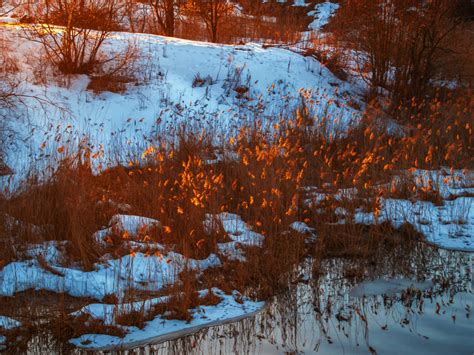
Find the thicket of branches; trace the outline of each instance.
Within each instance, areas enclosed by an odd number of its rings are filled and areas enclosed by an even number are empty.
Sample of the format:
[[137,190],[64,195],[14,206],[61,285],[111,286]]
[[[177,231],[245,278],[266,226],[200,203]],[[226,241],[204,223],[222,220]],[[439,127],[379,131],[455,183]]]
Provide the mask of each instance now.
[[188,2],[187,9],[196,14],[201,18],[205,25],[210,39],[214,43],[218,41],[218,33],[219,27],[224,18],[232,13],[234,6],[233,2],[226,0],[191,0]]
[[457,15],[457,2],[450,0],[416,1],[412,0],[344,0],[340,9],[330,26],[330,30],[337,38],[339,46],[356,50],[357,66],[362,78],[366,80],[370,87],[369,97],[376,97],[382,93],[388,92],[395,106],[406,103],[414,99],[424,99],[430,92],[433,81],[439,78],[440,73],[446,64],[446,59],[457,50],[466,50],[462,48],[455,48],[451,38],[463,23]]
[[176,0],[148,0],[148,3],[152,10],[153,18],[153,24],[156,32],[160,31],[164,34],[168,36],[173,36],[175,31],[175,23],[179,8]]
[[12,129],[10,116],[18,103],[19,99],[21,82],[17,79],[15,74],[18,72],[18,68],[16,64],[9,55],[11,49],[8,42],[4,41],[0,41],[0,176],[9,172],[9,168],[7,168],[4,162],[4,155],[6,146]]

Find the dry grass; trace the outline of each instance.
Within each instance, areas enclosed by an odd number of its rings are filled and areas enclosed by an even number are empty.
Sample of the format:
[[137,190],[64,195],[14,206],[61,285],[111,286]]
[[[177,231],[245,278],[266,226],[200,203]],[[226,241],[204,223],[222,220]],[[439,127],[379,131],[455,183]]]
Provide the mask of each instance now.
[[[188,270],[180,274],[178,283],[165,291],[171,297],[169,302],[154,307],[151,312],[140,311],[118,315],[118,322],[123,325],[143,326],[158,314],[167,319],[192,320],[191,310],[200,305],[215,305],[220,299],[211,292],[203,300],[198,297],[197,290],[217,287],[226,292],[237,290],[245,295],[264,300],[288,289],[297,275],[297,266],[307,254],[318,260],[336,257],[349,259],[354,263],[346,272],[347,277],[359,279],[371,273],[371,266],[382,264],[408,268],[412,255],[419,252],[422,238],[409,224],[397,230],[387,223],[370,227],[352,224],[335,225],[339,217],[334,213],[339,206],[353,214],[359,207],[368,212],[377,211],[380,197],[416,198],[442,204],[438,190],[417,190],[414,180],[404,179],[393,189],[382,188],[408,168],[470,168],[474,166],[472,150],[471,106],[464,97],[465,91],[462,95],[422,104],[414,125],[404,137],[385,134],[377,125],[376,117],[368,116],[360,126],[352,129],[346,137],[328,137],[323,128],[314,127],[310,115],[304,106],[292,118],[282,122],[269,133],[258,127],[244,129],[219,150],[233,151],[239,158],[227,158],[210,165],[207,160],[217,157],[208,135],[190,137],[184,133],[177,144],[155,144],[144,152],[142,160],[127,167],[118,167],[93,175],[90,168],[94,158],[86,151],[64,160],[49,180],[31,179],[15,196],[1,199],[1,212],[23,222],[20,228],[13,228],[6,222],[2,223],[0,260],[5,264],[21,257],[19,246],[50,240],[67,241],[67,263],[80,263],[84,270],[90,270],[105,252],[117,257],[131,253],[120,232],[113,233],[108,248],[101,248],[91,237],[94,232],[105,226],[113,215],[120,212],[119,204],[131,205],[128,213],[158,219],[162,226],[136,238],[161,243],[187,257],[203,259],[218,251],[217,243],[230,240],[221,228],[209,234],[202,225],[207,213],[233,212],[239,215],[257,232],[265,236],[263,247],[245,247],[246,263],[223,259],[222,267],[207,270],[200,275]],[[90,332],[123,335],[119,329],[86,318],[70,319],[65,308],[55,320],[55,331],[62,339]],[[316,244],[308,245],[303,234],[289,231],[289,225],[295,221],[304,221],[317,230],[318,238]],[[306,206],[302,186],[314,186],[329,197],[316,206]],[[358,190],[357,196],[338,199],[330,196],[339,189],[354,187]],[[134,290],[128,290],[128,300],[145,299],[156,295],[139,294]],[[40,258],[39,262],[45,270],[55,273],[56,269]],[[117,304],[119,300],[110,294],[105,303]],[[436,134],[444,128],[447,134]]]
[[[346,278],[361,280],[381,268],[389,274],[392,270],[411,272],[415,256],[420,264],[426,256],[423,250],[423,237],[409,224],[396,229],[388,223],[370,226],[349,223],[339,224],[338,207],[353,216],[358,209],[368,212],[378,211],[381,197],[428,201],[442,206],[443,200],[436,186],[429,188],[420,187],[413,178],[403,177],[405,171],[413,169],[474,169],[473,107],[472,92],[469,88],[448,89],[431,88],[431,99],[415,100],[402,107],[387,102],[391,117],[404,134],[388,134],[385,120],[388,116],[377,103],[371,103],[361,124],[351,128],[346,136],[331,135],[323,122],[330,117],[313,118],[306,103],[312,99],[303,92],[301,106],[293,116],[283,120],[269,130],[257,125],[244,129],[218,150],[232,153],[230,158],[208,163],[218,156],[211,132],[198,135],[184,131],[174,143],[156,142],[126,167],[115,167],[94,175],[91,168],[95,158],[87,148],[80,147],[78,155],[65,156],[48,180],[34,174],[12,197],[0,196],[0,270],[13,261],[23,259],[28,245],[51,240],[66,241],[66,265],[74,265],[88,271],[106,254],[116,258],[135,252],[125,241],[122,231],[113,230],[106,248],[98,244],[91,235],[107,225],[112,215],[122,212],[118,204],[130,205],[127,213],[158,219],[162,225],[133,237],[145,244],[142,252],[152,256],[157,250],[146,246],[146,242],[160,243],[188,258],[203,259],[218,252],[218,243],[230,241],[223,228],[209,232],[203,224],[207,214],[236,213],[265,239],[262,247],[242,247],[247,261],[231,261],[222,256],[223,265],[198,273],[187,269],[179,274],[177,284],[157,292],[145,292],[129,288],[123,301],[111,293],[101,302],[119,306],[120,302],[140,301],[167,294],[170,301],[155,306],[149,311],[118,312],[116,319],[119,325],[143,327],[158,315],[165,319],[193,320],[191,310],[201,305],[217,305],[222,299],[211,291],[214,286],[228,293],[237,290],[243,295],[265,301],[293,287],[299,279],[298,267],[305,256],[312,256],[314,274],[324,272],[320,264],[331,257],[349,261],[344,273]],[[0,297],[0,314],[19,318],[25,326],[20,331],[25,340],[40,329],[33,322],[44,319],[57,339],[64,341],[88,333],[96,333],[124,336],[123,330],[86,316],[71,317],[70,313],[93,301],[57,294],[28,292],[10,298]],[[288,15],[273,9],[271,14],[282,20],[274,23],[257,18],[229,18],[218,34],[223,42],[238,43],[252,39],[291,42],[298,41],[297,30],[306,26],[299,14]],[[95,66],[88,89],[98,93],[105,91],[123,93],[129,84],[137,81],[132,65],[138,54],[130,47],[111,69]],[[307,54],[319,60],[343,80],[347,79],[347,68],[341,53],[311,50]],[[318,238],[314,244],[307,244],[304,235],[289,230],[293,221],[303,221],[316,229]],[[183,22],[177,30],[181,37],[203,40],[207,36],[204,28]],[[303,186],[312,186],[327,197],[317,205],[307,206]],[[63,275],[39,255],[36,260],[42,269],[58,276]],[[249,88],[236,80],[233,87],[239,98],[246,98]],[[357,194],[338,199],[333,195],[341,188],[357,189]],[[193,86],[211,85],[213,79],[196,76]],[[3,60],[6,74],[17,70],[12,62]],[[197,290],[208,290],[207,296],[200,298]],[[7,337],[14,339],[20,334],[13,330]],[[393,185],[393,177],[402,177]]]
[[115,75],[102,75],[98,76],[91,76],[89,84],[88,83],[87,89],[92,91],[97,94],[97,93],[101,93],[105,91],[116,93],[122,93],[126,92],[127,88],[127,84],[128,84],[134,81],[134,79],[128,77]]

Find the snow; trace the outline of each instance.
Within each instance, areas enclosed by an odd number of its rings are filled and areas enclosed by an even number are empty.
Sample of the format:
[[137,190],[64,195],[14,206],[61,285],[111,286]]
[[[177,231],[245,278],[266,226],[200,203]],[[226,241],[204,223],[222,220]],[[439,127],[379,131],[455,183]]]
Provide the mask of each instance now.
[[[0,32],[5,41],[14,44],[15,51],[9,51],[20,68],[21,89],[24,93],[44,99],[53,99],[58,106],[40,105],[36,100],[25,100],[33,109],[20,108],[27,118],[15,121],[16,135],[4,161],[16,172],[15,181],[24,179],[32,163],[40,170],[78,149],[79,141],[91,149],[93,154],[98,153],[92,165],[96,170],[118,163],[125,164],[141,154],[157,136],[172,141],[184,123],[187,132],[212,132],[216,144],[238,133],[241,127],[251,124],[257,115],[262,121],[263,127],[271,127],[282,118],[291,115],[300,102],[303,91],[308,93],[309,110],[314,113],[317,124],[324,116],[334,131],[343,131],[360,119],[361,112],[349,106],[347,102],[354,100],[362,104],[358,88],[338,79],[326,68],[314,59],[281,48],[265,48],[259,43],[233,46],[213,44],[144,34],[113,33],[104,46],[104,53],[117,53],[131,43],[142,53],[137,63],[138,85],[129,85],[128,91],[122,94],[106,92],[97,95],[86,89],[90,79],[86,76],[76,76],[64,81],[58,80],[43,63],[39,69],[41,46],[24,38],[22,26],[0,26]],[[192,87],[196,73],[213,78],[213,84],[200,87]],[[248,97],[241,97],[233,90],[238,86],[249,87]]]
[[294,222],[290,225],[290,229],[296,232],[303,234],[308,235],[307,241],[313,242],[315,241],[317,236],[314,228],[308,226],[305,222],[297,221],[295,222]]
[[34,259],[38,257],[42,257],[46,262],[53,264],[59,264],[62,260],[67,243],[66,241],[59,242],[55,241],[48,241],[41,244],[29,244],[25,253],[27,257]]
[[136,237],[140,234],[145,234],[154,228],[161,228],[161,223],[157,220],[143,217],[139,216],[127,215],[114,215],[111,219],[109,223],[109,228],[101,230],[93,234],[93,239],[102,245],[106,245],[106,238],[114,234],[118,234],[122,235],[127,232],[130,238]]
[[[0,17],[1,37],[15,45],[11,54],[19,66],[23,92],[47,100],[53,97],[58,107],[47,105],[41,109],[37,101],[25,99],[34,109],[21,112],[28,118],[15,121],[16,138],[7,153],[6,161],[17,173],[15,179],[24,179],[33,161],[39,170],[75,151],[79,142],[84,142],[98,156],[93,165],[95,169],[116,163],[127,164],[131,155],[140,156],[140,152],[158,137],[173,140],[184,124],[189,133],[204,130],[212,133],[216,144],[236,134],[242,126],[253,123],[256,116],[262,118],[264,128],[293,112],[306,92],[316,121],[327,118],[334,132],[342,132],[359,120],[361,112],[350,107],[347,103],[352,100],[359,102],[359,88],[338,79],[316,60],[290,51],[251,43],[237,46],[219,45],[144,34],[114,33],[106,42],[104,49],[109,53],[118,52],[132,42],[140,51],[138,83],[122,94],[106,92],[97,95],[87,90],[90,79],[86,76],[71,77],[69,84],[54,79],[50,69],[40,68],[46,83],[41,83],[36,62],[41,63],[40,46],[22,37],[22,30],[15,19]],[[176,282],[178,273],[186,267],[200,271],[221,265],[219,255],[212,254],[204,260],[188,259],[176,252],[165,252],[165,246],[158,243],[146,244],[134,237],[161,226],[160,221],[139,216],[115,215],[107,227],[95,233],[92,238],[105,246],[107,237],[115,233],[127,233],[131,239],[123,244],[130,248],[130,254],[114,260],[108,254],[88,272],[61,264],[66,243],[50,242],[29,246],[26,255],[32,259],[8,263],[0,272],[0,296],[9,296],[30,289],[64,292],[77,297],[91,297],[100,300],[113,293],[121,301],[126,290],[133,289],[157,291]],[[369,224],[389,221],[397,227],[408,221],[430,241],[445,248],[474,251],[474,228],[473,187],[462,186],[466,173],[461,171],[447,174],[419,170],[412,172],[420,189],[434,183],[445,201],[443,206],[437,206],[430,202],[389,199],[381,199],[378,214],[358,211],[351,217],[342,207],[334,212],[346,220],[353,217],[354,222]],[[214,288],[223,301],[215,306],[202,306],[192,311],[194,318],[190,323],[158,317],[146,324],[145,328],[124,327],[128,334],[123,338],[96,334],[85,335],[70,341],[75,345],[91,349],[115,348],[184,334],[200,328],[250,315],[262,309],[263,303],[245,299],[241,305],[234,297]],[[262,247],[265,237],[254,231],[240,216],[230,213],[207,215],[204,225],[208,233],[222,228],[231,241],[218,244],[219,253],[232,260],[246,261],[242,246]],[[139,302],[111,305],[99,303],[90,304],[73,315],[86,314],[114,326],[118,307],[121,311],[148,310],[154,305],[165,302],[169,297],[165,296]],[[429,281],[422,283],[400,280],[378,280],[361,284],[350,292],[351,296],[394,294],[410,287],[425,289],[432,285]],[[315,18],[309,27],[317,32],[325,26],[340,5],[328,1],[317,5],[309,15]],[[316,188],[307,188],[307,206],[315,206],[329,195]],[[289,227],[297,232],[316,236],[314,229],[298,220]],[[340,189],[332,197],[339,201],[355,196],[358,189]],[[0,329],[10,329],[22,325],[17,321],[0,315]],[[202,86],[193,87],[193,81],[197,73],[204,78],[213,78]],[[248,86],[248,97],[240,97],[235,93],[236,86]],[[159,251],[153,256],[140,251],[145,244]],[[223,153],[207,163],[213,164],[223,159],[238,159]],[[54,273],[39,265],[39,255],[49,264]],[[296,0],[294,5],[307,6],[303,0]],[[7,340],[1,335],[0,345]],[[65,153],[60,152],[59,147],[65,147]]]
[[[432,202],[419,200],[415,195],[412,200],[389,198],[379,198],[380,205],[377,212],[364,212],[358,208],[353,215],[343,207],[335,208],[334,213],[341,218],[338,223],[374,224],[378,223],[389,222],[395,227],[399,227],[406,223],[410,223],[432,243],[444,248],[453,250],[474,251],[474,190],[473,186],[474,176],[474,171],[460,170],[447,171],[445,170],[433,171],[417,169],[413,169],[394,177],[392,182],[375,187],[385,192],[406,179],[414,183],[418,191],[424,190],[439,194],[442,200],[442,206],[436,205]],[[304,205],[309,208],[317,208],[320,203],[330,197],[336,201],[349,201],[357,197],[359,192],[357,188],[339,189],[333,192],[327,192],[315,186],[306,186],[301,189],[305,194]]]
[[[157,316],[142,329],[134,327],[124,327],[116,324],[116,315],[138,311],[149,312],[154,305],[167,302],[170,296],[165,296],[128,303],[123,303],[125,292],[131,289],[156,292],[179,281],[178,276],[185,268],[200,271],[221,265],[219,257],[213,254],[202,260],[189,259],[178,253],[171,251],[166,253],[164,246],[157,243],[144,243],[132,240],[124,240],[123,244],[130,249],[131,253],[118,259],[112,259],[110,255],[104,255],[101,261],[94,265],[94,270],[87,272],[80,269],[61,266],[67,243],[51,241],[28,246],[25,254],[33,259],[8,263],[0,272],[0,296],[13,296],[18,292],[30,289],[63,292],[76,297],[91,297],[99,301],[110,295],[116,295],[119,304],[92,303],[71,314],[75,316],[86,314],[95,319],[101,320],[106,324],[123,328],[127,334],[124,338],[95,334],[84,335],[71,341],[74,345],[91,349],[126,347],[138,344],[144,344],[152,340],[180,336],[207,326],[233,321],[249,316],[257,312],[264,306],[264,302],[254,302],[235,292],[231,295],[226,295],[220,290],[213,287],[213,293],[221,298],[221,302],[214,306],[201,306],[190,311],[194,319],[189,322],[170,320]],[[224,228],[233,242],[220,244],[220,249],[226,252],[229,258],[246,260],[240,245],[261,245],[264,237],[252,231],[238,215],[227,213],[223,213],[214,216],[209,215],[204,224],[209,223],[209,228],[217,227],[216,222]],[[160,221],[139,216],[127,215],[114,215],[110,222],[111,227],[104,231],[109,232],[113,228],[129,231],[131,237],[151,226],[160,227]],[[0,317],[0,329],[11,329],[22,324],[6,317]],[[138,252],[142,244],[155,247],[159,252],[152,255]],[[38,260],[39,255],[48,263],[48,268],[42,267]],[[199,292],[201,297],[207,296],[207,289]]]
[[[12,318],[11,318],[4,316],[0,316],[0,330],[9,330],[21,327],[22,323],[18,321]],[[1,340],[0,342],[1,344]]]
[[206,219],[203,223],[206,231],[209,235],[213,231],[220,231],[221,225],[224,231],[232,241],[225,243],[218,243],[218,248],[221,254],[232,260],[246,261],[245,256],[240,246],[254,246],[261,247],[265,237],[251,230],[251,229],[241,218],[241,217],[235,214],[225,212],[217,215],[206,214]]
[[[119,259],[108,260],[107,258],[101,263],[95,265],[95,270],[87,272],[79,269],[69,268],[55,264],[53,260],[46,260],[57,273],[53,273],[41,267],[37,260],[27,260],[8,263],[0,272],[0,296],[12,296],[16,293],[30,289],[39,290],[46,290],[54,292],[64,292],[77,297],[91,297],[99,300],[110,294],[114,294],[120,299],[125,291],[130,288],[142,290],[157,291],[176,281],[177,276],[187,265],[188,269],[203,270],[220,265],[220,259],[212,253],[208,258],[202,260],[186,259],[183,255],[173,252],[163,255],[149,255],[139,252],[127,255]],[[47,254],[56,255],[59,251],[53,253],[51,251]]]
[[242,220],[240,216],[230,213],[222,213],[217,215],[217,219],[221,222],[224,230],[234,242],[237,242],[246,245],[252,245],[261,246],[263,242],[264,237],[261,235],[251,230],[247,224]]
[[301,7],[309,5],[306,2],[306,0],[294,0],[293,6]]
[[443,206],[436,206],[432,202],[420,201],[413,202],[405,200],[391,199],[385,199],[381,200],[381,210],[378,218],[372,213],[357,212],[354,219],[356,223],[372,224],[376,222],[390,221],[394,226],[398,227],[407,222],[411,224],[420,232],[425,236],[428,241],[447,249],[457,250],[474,251],[474,207],[473,209],[474,198],[466,197],[459,197],[454,200],[445,201]]
[[314,16],[314,20],[310,23],[309,28],[313,30],[321,30],[324,26],[328,24],[331,18],[335,13],[339,9],[340,5],[332,2],[327,1],[316,5],[314,10],[308,13],[309,16]]
[[305,243],[313,243],[316,241],[317,237],[316,231],[314,228],[310,227],[304,222],[299,221],[295,221],[288,227],[292,230],[298,233],[305,235]]
[[15,24],[19,23],[19,20],[14,18],[8,17],[4,17],[0,16],[0,24]]
[[308,233],[313,233],[314,231],[314,229],[306,225],[306,223],[297,221],[298,222],[293,222],[290,226],[291,229],[297,232],[305,234]]
[[[439,192],[442,198],[447,199],[452,197],[461,196],[467,193],[474,194],[474,171],[464,170],[456,170],[448,171],[444,169],[439,171],[435,170],[431,170],[416,169],[405,172],[416,184],[417,188],[429,188],[429,185],[433,189]],[[395,183],[398,178],[396,177],[393,183]]]
[[[233,321],[250,316],[263,308],[264,302],[254,302],[244,298],[242,304],[236,301],[234,295],[227,295],[214,287],[213,292],[223,299],[217,306],[201,306],[191,311],[193,318],[189,323],[184,321],[163,319],[159,316],[152,320],[146,323],[145,327],[141,329],[134,327],[122,327],[127,333],[124,338],[106,335],[96,334],[87,334],[71,340],[72,344],[85,349],[104,350],[113,350],[136,347],[140,345],[156,342],[183,336],[202,328]],[[82,311],[87,312],[97,319],[105,320],[113,324],[113,318],[111,308],[114,306],[99,305],[94,307],[92,312],[90,308]],[[150,300],[148,304],[162,301],[162,299]]]
[[167,295],[162,297],[129,303],[124,303],[115,305],[113,304],[108,304],[96,303],[90,304],[71,314],[74,317],[79,317],[85,314],[94,319],[103,321],[105,325],[112,325],[116,324],[115,318],[119,314],[129,314],[133,312],[140,311],[144,312],[145,314],[149,312],[154,305],[165,303],[170,299]]
[[316,206],[324,200],[330,197],[337,201],[342,201],[347,199],[351,199],[356,196],[358,192],[358,188],[345,188],[339,189],[333,193],[330,194],[324,191],[324,189],[320,189],[315,186],[306,186],[301,188],[305,194],[305,198],[303,202],[305,206],[311,208],[312,206]]
[[350,296],[359,298],[371,296],[381,295],[394,296],[408,289],[413,289],[417,290],[424,291],[433,287],[434,285],[432,281],[417,282],[412,280],[406,279],[380,279],[376,280],[363,282],[350,290],[349,293]]

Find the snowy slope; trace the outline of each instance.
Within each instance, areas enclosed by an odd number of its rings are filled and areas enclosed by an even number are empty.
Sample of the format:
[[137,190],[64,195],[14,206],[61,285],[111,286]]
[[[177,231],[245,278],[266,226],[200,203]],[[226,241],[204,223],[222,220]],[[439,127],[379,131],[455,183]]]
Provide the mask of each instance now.
[[[27,111],[27,117],[15,122],[17,145],[8,152],[7,163],[20,175],[33,160],[38,165],[51,163],[49,155],[58,155],[57,147],[75,149],[83,139],[87,139],[94,151],[101,149],[105,152],[103,161],[117,157],[116,151],[120,151],[119,160],[126,162],[125,152],[139,151],[150,143],[146,141],[158,136],[173,137],[183,123],[189,130],[213,132],[216,141],[233,134],[243,126],[253,123],[256,117],[266,123],[275,122],[289,115],[300,102],[302,89],[312,90],[308,100],[312,100],[311,108],[319,119],[323,117],[338,118],[335,128],[347,127],[350,122],[358,119],[360,113],[345,104],[351,99],[359,101],[356,89],[338,79],[317,61],[286,50],[275,48],[264,49],[261,45],[253,44],[238,46],[220,45],[142,34],[115,33],[107,42],[104,49],[108,52],[118,52],[132,42],[139,49],[141,56],[136,66],[139,79],[138,85],[131,85],[125,94],[104,93],[97,95],[86,89],[90,78],[78,75],[67,84],[65,78],[54,77],[42,59],[40,45],[25,39],[21,27],[12,24],[0,26],[1,36],[15,45],[11,54],[20,68],[19,75],[23,81],[22,91],[27,94],[53,100],[58,106],[43,105],[42,109],[36,100],[28,100],[37,108]],[[193,88],[193,81],[198,72],[201,78],[210,77],[213,83]],[[236,86],[245,86],[250,89],[246,97],[240,98],[234,90]]]

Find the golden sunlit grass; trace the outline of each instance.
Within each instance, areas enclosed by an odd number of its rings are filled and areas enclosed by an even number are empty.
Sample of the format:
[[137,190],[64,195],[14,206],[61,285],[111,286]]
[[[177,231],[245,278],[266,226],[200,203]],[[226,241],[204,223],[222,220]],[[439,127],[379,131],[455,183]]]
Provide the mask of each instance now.
[[[423,237],[410,223],[396,228],[388,222],[367,226],[351,221],[358,211],[373,213],[377,223],[381,212],[381,201],[388,198],[430,202],[439,207],[446,203],[437,182],[429,179],[426,183],[412,174],[420,169],[446,171],[462,170],[463,174],[445,178],[462,180],[474,166],[473,109],[472,91],[459,85],[456,90],[430,87],[426,91],[430,98],[381,102],[381,96],[369,103],[362,121],[343,133],[335,129],[342,117],[313,117],[309,107],[314,107],[311,91],[301,90],[301,105],[293,115],[265,127],[258,120],[216,147],[212,132],[181,132],[172,143],[164,137],[159,137],[130,159],[128,166],[101,168],[102,151],[94,154],[85,143],[78,147],[55,147],[54,158],[61,158],[47,178],[39,172],[32,171],[28,180],[13,194],[0,195],[0,270],[16,260],[34,259],[43,272],[63,278],[64,273],[42,256],[27,254],[32,245],[54,240],[66,248],[59,265],[90,272],[109,259],[140,253],[171,265],[170,251],[182,254],[187,259],[204,260],[212,254],[219,254],[219,243],[231,241],[223,227],[207,228],[204,222],[212,215],[227,212],[237,214],[256,232],[265,237],[262,246],[239,246],[245,254],[245,261],[239,261],[220,255],[221,265],[198,272],[186,264],[181,272],[175,271],[177,282],[152,292],[131,288],[124,290],[124,296],[109,293],[101,302],[116,307],[114,316],[117,325],[143,327],[158,315],[165,319],[192,321],[192,308],[217,305],[223,300],[211,290],[216,287],[243,303],[243,295],[260,300],[267,300],[290,289],[300,278],[298,267],[307,255],[313,262],[313,273],[318,274],[323,260],[344,258],[350,265],[344,274],[347,279],[361,280],[373,274],[375,266],[410,273],[416,256],[424,262]],[[111,65],[111,59],[99,55],[102,43],[118,25],[114,15],[101,32],[68,22],[64,28],[51,25],[0,25],[21,27],[43,43],[50,62],[62,73],[90,73],[89,89],[96,93],[107,91],[123,94],[130,82],[136,82],[133,64],[140,54],[131,46]],[[71,313],[96,300],[74,298],[66,294],[26,291],[9,298],[0,296],[0,314],[20,319],[24,326],[19,330],[0,331],[24,350],[29,339],[46,325],[60,342],[91,332],[123,337],[125,330],[85,315],[74,317]],[[228,16],[212,39],[235,44],[253,38],[273,42],[296,43],[307,26],[297,9],[279,17],[284,22],[255,17]],[[343,48],[334,48],[333,38],[329,35],[306,49],[305,55],[314,57],[341,80],[348,80],[349,64]],[[113,216],[121,213],[157,219],[160,224],[140,227],[137,233],[112,227],[102,244],[93,234],[106,227]],[[204,26],[195,25],[192,12],[174,31],[183,38],[204,39],[208,37]],[[227,74],[236,98],[250,100],[250,87],[233,78],[241,72]],[[304,222],[316,232],[315,240],[289,227],[296,221]],[[213,84],[212,78],[202,78],[197,72],[192,87],[199,87]],[[19,72],[17,65],[6,56],[7,75]],[[162,296],[170,297],[147,310],[145,301]],[[125,309],[123,302],[144,302],[138,309]],[[308,203],[313,192],[323,196],[319,201]],[[76,39],[58,43],[59,34]],[[409,83],[402,81],[397,89],[404,93]],[[328,105],[347,105],[331,99]],[[346,104],[360,110],[360,105],[353,102]],[[342,222],[340,211],[350,216]],[[208,290],[203,298],[197,291]],[[59,8],[56,16],[65,14]]]
[[[216,287],[228,292],[236,290],[259,299],[267,299],[287,288],[296,266],[308,253],[315,258],[339,257],[362,261],[361,268],[355,267],[347,272],[352,277],[363,277],[367,263],[382,258],[389,251],[399,250],[400,261],[409,249],[416,250],[421,237],[409,224],[397,230],[387,223],[371,227],[352,224],[334,225],[337,221],[336,210],[340,207],[353,212],[358,208],[377,214],[380,197],[412,198],[442,203],[434,182],[420,188],[412,179],[400,179],[393,185],[392,178],[409,169],[473,169],[472,106],[465,91],[444,100],[433,100],[420,106],[418,112],[406,121],[409,128],[405,135],[390,135],[378,127],[376,117],[367,116],[359,126],[353,128],[344,136],[335,138],[319,128],[303,107],[292,119],[283,120],[269,129],[243,128],[238,135],[229,139],[219,150],[229,152],[221,159],[212,159],[217,156],[210,137],[204,133],[196,137],[183,135],[177,144],[153,144],[126,167],[114,167],[94,176],[91,167],[97,157],[83,150],[77,155],[65,158],[49,180],[41,182],[33,177],[15,196],[1,198],[1,213],[24,222],[16,227],[4,221],[1,242],[5,247],[0,250],[0,267],[24,257],[20,251],[29,243],[39,243],[47,240],[68,241],[65,264],[78,264],[85,270],[91,270],[100,257],[109,252],[114,258],[138,252],[127,244],[130,238],[129,233],[118,231],[109,237],[106,248],[98,244],[91,235],[106,225],[113,215],[122,211],[119,205],[131,206],[126,213],[158,219],[162,227],[143,230],[133,237],[143,242],[158,242],[188,258],[203,259],[218,251],[217,243],[229,241],[222,228],[210,231],[206,230],[203,223],[207,214],[230,212],[238,214],[257,232],[266,237],[262,247],[245,247],[247,262],[224,260],[222,267],[207,270],[199,275],[189,269],[179,275],[180,283],[169,290],[170,300],[155,307],[151,312],[136,311],[119,315],[119,324],[141,326],[158,314],[170,319],[191,320],[189,309],[204,304],[216,304],[219,298],[211,293],[201,301],[195,291]],[[90,319],[84,327],[85,319],[72,319],[63,314],[63,322],[70,325],[60,334],[67,337],[93,332],[121,335],[121,331]],[[305,244],[305,236],[288,228],[293,221],[303,221],[317,230],[318,240],[312,247]],[[313,186],[328,195],[318,206],[306,206],[304,186]],[[339,188],[355,188],[359,193],[351,198],[336,199],[330,196]],[[150,258],[163,258],[162,251],[151,248],[144,252]],[[60,274],[42,258],[38,263],[46,271]],[[61,147],[57,150],[64,155],[65,149]],[[109,301],[117,304],[116,297]]]
[[[83,152],[74,157],[66,158],[49,181],[37,183],[33,177],[16,196],[2,200],[2,211],[27,224],[44,226],[43,230],[26,228],[14,231],[16,243],[31,243],[43,240],[67,240],[71,242],[70,257],[81,262],[88,269],[101,253],[90,239],[92,234],[106,224],[112,215],[119,212],[112,202],[131,205],[129,213],[154,218],[160,221],[164,227],[140,238],[175,245],[178,251],[189,257],[204,258],[216,250],[216,242],[225,240],[225,235],[206,234],[202,223],[207,213],[233,212],[239,215],[264,236],[276,236],[287,230],[290,223],[296,220],[303,220],[314,223],[312,210],[301,206],[302,186],[316,186],[330,192],[340,188],[357,187],[363,200],[372,205],[363,208],[375,210],[379,186],[405,170],[414,168],[437,169],[444,167],[455,169],[468,169],[474,166],[471,118],[473,105],[469,100],[469,92],[465,92],[444,102],[437,100],[421,105],[419,113],[410,118],[409,132],[403,136],[388,135],[378,128],[374,117],[367,117],[362,124],[350,130],[345,137],[335,138],[322,134],[304,112],[297,112],[295,118],[280,122],[267,131],[260,129],[243,129],[238,136],[231,138],[223,149],[234,153],[232,157],[216,162],[208,162],[213,149],[206,134],[196,138],[182,138],[178,144],[150,146],[136,162],[130,162],[130,167],[109,169],[96,176],[92,174],[90,166],[94,156]],[[410,197],[441,203],[435,187],[430,186],[415,190],[415,182],[401,180],[385,192],[387,196]],[[1,258],[5,262],[14,258],[8,248],[3,248]],[[124,236],[117,235],[118,241],[110,241],[110,245],[119,245]]]

